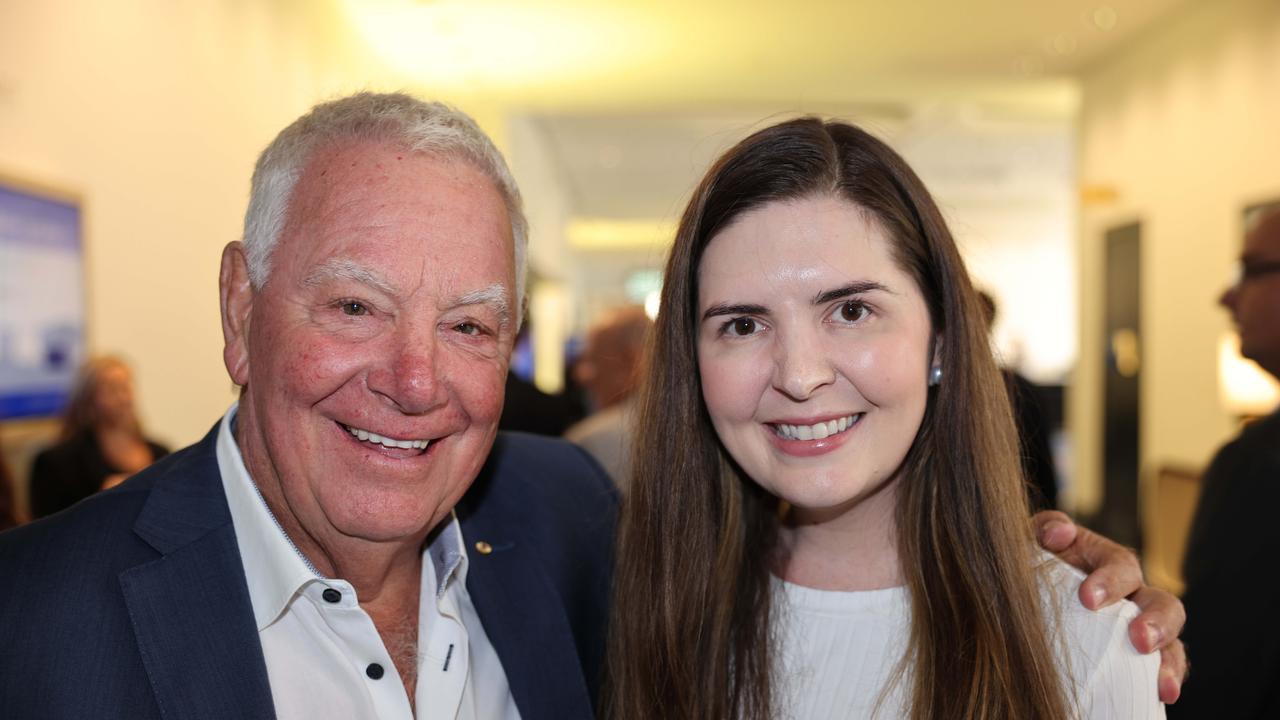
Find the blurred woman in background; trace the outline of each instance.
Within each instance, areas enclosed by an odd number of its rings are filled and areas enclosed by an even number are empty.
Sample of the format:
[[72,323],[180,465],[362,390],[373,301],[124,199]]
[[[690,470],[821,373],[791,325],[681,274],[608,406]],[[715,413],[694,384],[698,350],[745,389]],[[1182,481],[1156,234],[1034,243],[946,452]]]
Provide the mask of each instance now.
[[30,483],[31,516],[38,518],[57,512],[100,490],[112,487],[170,452],[166,447],[144,436],[135,406],[132,374],[127,364],[119,357],[104,356],[88,360],[80,370],[64,415],[58,443],[38,454],[32,468]]
[[1159,657],[1141,655],[1129,644],[1127,626],[1138,610],[1127,602],[1090,613],[1075,600],[1081,576],[1039,549],[1031,534],[1011,410],[966,270],[941,214],[919,179],[892,149],[856,127],[806,117],[759,131],[723,155],[696,189],[682,219],[666,270],[647,383],[642,396],[630,491],[623,509],[610,641],[606,711],[611,719],[690,718],[713,720],[870,717],[1028,719],[1164,717],[1156,695]]

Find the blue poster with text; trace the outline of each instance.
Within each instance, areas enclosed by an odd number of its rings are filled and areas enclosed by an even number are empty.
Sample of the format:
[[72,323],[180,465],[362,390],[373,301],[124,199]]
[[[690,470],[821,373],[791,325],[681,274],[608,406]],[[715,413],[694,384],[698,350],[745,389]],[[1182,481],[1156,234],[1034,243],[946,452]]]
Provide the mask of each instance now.
[[84,358],[84,307],[83,256],[80,209],[76,204],[34,194],[0,185],[0,420],[54,414],[64,406],[78,365]]

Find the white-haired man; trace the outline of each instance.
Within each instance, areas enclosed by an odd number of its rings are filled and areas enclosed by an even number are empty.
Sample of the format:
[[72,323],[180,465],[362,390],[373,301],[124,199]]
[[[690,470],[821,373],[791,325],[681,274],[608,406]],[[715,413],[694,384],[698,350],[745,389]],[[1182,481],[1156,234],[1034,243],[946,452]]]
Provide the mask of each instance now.
[[[61,514],[0,536],[0,716],[56,718],[425,718],[586,720],[593,717],[603,645],[616,498],[611,482],[585,453],[564,442],[497,433],[503,384],[523,296],[525,231],[518,194],[500,154],[468,118],[445,107],[400,95],[361,94],[318,106],[281,133],[263,154],[255,170],[244,240],[224,250],[220,280],[225,363],[242,396],[203,441]],[[1136,583],[1132,562],[1120,556],[1098,575],[1115,596]],[[1156,623],[1176,636],[1178,607],[1157,598]]]
[[[6,603],[0,717],[167,717],[448,718],[590,718],[600,664],[615,502],[611,483],[585,453],[566,443],[511,436],[495,441],[507,363],[520,315],[526,235],[518,192],[499,153],[469,118],[448,108],[399,95],[363,94],[319,106],[284,131],[263,154],[255,170],[244,241],[225,248],[220,277],[225,363],[242,396],[205,440],[111,494],[0,543],[0,568],[25,597]],[[39,619],[60,598],[80,606],[73,640],[62,616]],[[12,618],[32,623],[20,639]]]

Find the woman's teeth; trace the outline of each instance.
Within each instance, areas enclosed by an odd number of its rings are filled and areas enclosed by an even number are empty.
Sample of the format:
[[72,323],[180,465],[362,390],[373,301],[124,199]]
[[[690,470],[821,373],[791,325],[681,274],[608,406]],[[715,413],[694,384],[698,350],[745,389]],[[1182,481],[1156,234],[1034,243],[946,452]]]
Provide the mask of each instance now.
[[378,444],[387,448],[412,449],[425,449],[430,445],[430,440],[401,440],[382,436],[359,428],[344,426],[350,434],[362,441]]
[[775,431],[780,437],[789,440],[800,440],[804,441],[824,439],[844,431],[853,425],[863,416],[862,412],[836,419],[809,425],[773,424]]

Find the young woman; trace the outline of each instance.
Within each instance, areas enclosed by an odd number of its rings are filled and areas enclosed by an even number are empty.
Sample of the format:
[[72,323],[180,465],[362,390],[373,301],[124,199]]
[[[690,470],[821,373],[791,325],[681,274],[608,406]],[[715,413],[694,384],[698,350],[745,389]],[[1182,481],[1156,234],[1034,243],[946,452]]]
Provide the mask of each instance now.
[[1031,536],[1010,408],[966,271],[939,211],[918,178],[890,148],[854,126],[809,119],[790,121],[753,134],[718,160],[695,192],[681,222],[667,270],[636,446],[634,475],[622,522],[605,708],[613,718],[974,718],[1163,717],[1156,695],[1157,656],[1141,656],[1129,645],[1126,625],[1136,612],[1128,603],[1090,614],[1073,598],[1080,577],[1039,551]]

